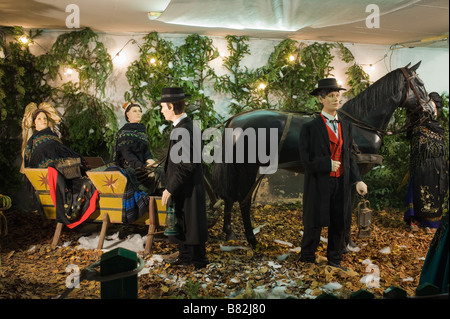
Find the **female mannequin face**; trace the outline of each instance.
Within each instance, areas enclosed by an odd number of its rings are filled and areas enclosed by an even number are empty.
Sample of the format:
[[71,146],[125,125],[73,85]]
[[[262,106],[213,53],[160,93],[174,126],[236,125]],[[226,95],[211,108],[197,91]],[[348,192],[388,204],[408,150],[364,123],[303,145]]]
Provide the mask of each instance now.
[[46,116],[45,112],[40,112],[36,117],[34,122],[36,130],[39,131],[40,131],[47,128],[48,127],[48,123],[47,114]]
[[138,106],[134,106],[130,108],[130,109],[126,114],[129,123],[139,123],[141,120],[142,116],[142,112],[140,107]]

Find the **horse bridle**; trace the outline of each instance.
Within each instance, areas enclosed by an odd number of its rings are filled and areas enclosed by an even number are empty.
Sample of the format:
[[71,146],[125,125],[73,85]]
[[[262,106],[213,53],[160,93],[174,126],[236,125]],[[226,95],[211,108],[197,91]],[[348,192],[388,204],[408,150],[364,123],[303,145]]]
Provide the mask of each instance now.
[[[381,137],[385,135],[393,135],[402,133],[406,131],[413,126],[422,124],[427,118],[423,116],[419,117],[419,119],[414,122],[408,123],[398,130],[394,131],[388,131],[377,128],[362,121],[354,117],[345,111],[341,109],[337,112],[339,112],[350,118],[353,122],[354,125],[367,130],[373,131]],[[409,99],[410,89],[409,91],[409,87],[419,102],[419,105],[415,109],[411,111],[410,115],[412,115],[420,111],[420,110],[425,104],[429,103],[430,99],[423,101],[414,85],[412,84],[411,80],[415,78],[417,75],[410,76],[407,71],[405,67],[402,68],[400,68],[405,79],[408,87],[404,101],[401,103],[400,107],[404,107]]]

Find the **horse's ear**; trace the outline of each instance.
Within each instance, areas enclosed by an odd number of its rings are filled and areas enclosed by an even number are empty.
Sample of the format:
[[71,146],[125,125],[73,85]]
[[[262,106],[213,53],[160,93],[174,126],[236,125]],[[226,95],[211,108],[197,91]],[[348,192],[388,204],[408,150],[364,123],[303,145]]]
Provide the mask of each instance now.
[[411,62],[409,63],[405,66],[406,69],[409,68],[410,64],[411,65]]
[[421,63],[421,61],[420,61],[415,65],[410,68],[410,70],[411,70],[415,72],[416,72],[416,71],[419,67]]

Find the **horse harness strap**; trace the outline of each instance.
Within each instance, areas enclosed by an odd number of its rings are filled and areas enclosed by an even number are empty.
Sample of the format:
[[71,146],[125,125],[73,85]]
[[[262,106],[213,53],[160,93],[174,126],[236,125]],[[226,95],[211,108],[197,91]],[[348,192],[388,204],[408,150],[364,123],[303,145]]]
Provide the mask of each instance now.
[[[281,135],[278,148],[278,156],[279,156],[284,143],[288,133],[291,123],[293,115],[294,114],[288,114],[282,135]],[[259,188],[260,183],[265,174],[261,174],[256,180],[249,191],[244,199],[244,202],[247,201],[257,187]],[[255,195],[256,197],[256,192]],[[254,197],[253,200],[255,199]]]

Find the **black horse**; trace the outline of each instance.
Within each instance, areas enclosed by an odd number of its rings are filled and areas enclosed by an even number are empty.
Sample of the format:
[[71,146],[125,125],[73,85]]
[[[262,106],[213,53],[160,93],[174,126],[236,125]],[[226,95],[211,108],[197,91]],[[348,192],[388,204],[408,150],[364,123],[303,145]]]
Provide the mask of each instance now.
[[[382,143],[383,136],[389,132],[385,131],[394,112],[399,107],[406,108],[408,116],[410,122],[422,120],[420,114],[428,113],[432,110],[424,85],[415,72],[419,66],[420,62],[416,66],[400,68],[389,73],[374,83],[359,95],[345,103],[339,111],[339,117],[353,122],[354,128],[355,155],[362,175],[366,174],[373,166],[380,163],[381,156],[377,155]],[[225,201],[223,230],[227,240],[235,238],[231,225],[231,212],[234,202],[239,202],[247,241],[253,246],[258,243],[254,235],[250,216],[251,196],[258,182],[263,175],[259,174],[260,168],[268,165],[248,155],[248,146],[253,151],[257,152],[259,136],[254,140],[250,140],[246,134],[242,134],[233,141],[236,147],[240,138],[244,139],[244,160],[238,161],[234,152],[234,161],[222,159],[222,163],[214,162],[212,174],[212,186],[216,195]],[[243,133],[249,128],[258,134],[258,128],[265,128],[266,150],[269,150],[270,139],[268,135],[270,127],[278,129],[278,168],[296,172],[303,173],[303,169],[298,150],[300,129],[305,122],[312,120],[312,114],[274,110],[258,109],[233,116],[225,122],[224,128],[240,129]]]

